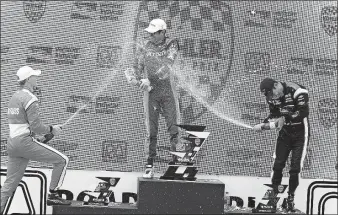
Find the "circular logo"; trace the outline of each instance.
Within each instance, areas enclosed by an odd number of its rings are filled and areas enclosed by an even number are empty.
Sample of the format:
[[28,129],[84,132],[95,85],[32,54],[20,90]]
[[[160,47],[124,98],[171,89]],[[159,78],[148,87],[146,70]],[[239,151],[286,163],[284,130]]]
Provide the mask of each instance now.
[[196,138],[195,140],[195,144],[196,146],[200,145],[201,142],[199,138]]
[[282,193],[284,190],[284,186],[283,185],[279,185],[278,188],[277,188],[279,193]]
[[[177,77],[179,100],[179,106],[181,114],[182,123],[192,123],[207,111],[205,104],[212,104],[217,101],[226,84],[232,66],[234,46],[234,31],[232,13],[230,6],[221,1],[216,1],[211,0],[207,1],[142,1],[139,6],[136,24],[135,37],[136,44],[144,44],[144,38],[148,35],[144,29],[148,27],[149,23],[152,19],[159,18],[163,19],[166,23],[168,27],[166,33],[171,39],[176,39],[179,44],[179,55],[173,68],[173,70]],[[134,51],[137,48],[135,44]]]
[[335,6],[326,6],[328,7],[323,7],[321,11],[321,24],[326,33],[330,36],[333,36],[337,34],[338,30],[337,19],[338,21],[338,8]]
[[111,186],[114,186],[116,182],[116,179],[114,178],[110,178],[109,182]]
[[337,122],[337,100],[335,99],[330,98],[326,98],[318,101],[318,113],[319,119],[322,125],[326,128],[330,128],[336,124]]
[[40,20],[43,16],[45,12],[46,8],[46,0],[33,0],[29,1],[23,1],[23,7],[25,15],[29,20],[30,22],[35,23]]

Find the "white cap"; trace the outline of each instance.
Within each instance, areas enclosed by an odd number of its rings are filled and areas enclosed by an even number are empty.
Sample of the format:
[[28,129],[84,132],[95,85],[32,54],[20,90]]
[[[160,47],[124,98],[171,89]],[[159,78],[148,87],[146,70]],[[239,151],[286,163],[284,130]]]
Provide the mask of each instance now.
[[146,31],[150,33],[154,33],[160,30],[163,30],[167,29],[167,25],[166,25],[165,21],[164,21],[161,19],[153,19],[150,23],[148,27],[148,28],[145,29]]
[[22,67],[17,71],[17,75],[19,79],[18,81],[22,81],[30,77],[31,76],[36,75],[34,76],[39,76],[41,74],[41,70],[34,70],[30,67],[28,66],[24,66]]

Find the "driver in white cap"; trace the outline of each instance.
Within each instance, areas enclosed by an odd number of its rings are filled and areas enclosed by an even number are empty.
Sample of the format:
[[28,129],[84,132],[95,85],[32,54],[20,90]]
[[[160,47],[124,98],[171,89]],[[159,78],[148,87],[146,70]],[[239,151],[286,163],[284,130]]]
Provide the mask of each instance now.
[[40,70],[34,70],[28,66],[22,66],[17,72],[18,82],[21,88],[13,94],[9,102],[7,111],[9,126],[9,136],[7,146],[8,159],[7,168],[7,177],[1,189],[1,212],[4,214],[5,206],[8,211],[8,199],[12,196],[23,176],[29,160],[44,162],[49,163],[54,165],[49,189],[50,193],[47,200],[47,205],[69,205],[71,202],[60,197],[57,192],[58,188],[62,185],[66,171],[67,165],[69,161],[68,157],[55,149],[41,142],[34,138],[34,134],[38,134],[43,135],[51,133],[58,136],[61,132],[61,125],[50,126],[43,124],[40,118],[40,114],[38,104],[38,99],[33,93],[34,89],[37,88],[37,79],[41,72]]
[[[170,39],[166,35],[167,24],[161,19],[153,19],[145,30],[149,35],[149,39],[145,46],[139,50],[137,52],[136,60],[133,73],[134,78],[128,79],[131,84],[136,85],[145,92],[144,101],[146,124],[148,135],[148,156],[144,178],[153,178],[153,165],[156,154],[159,115],[162,114],[166,121],[167,129],[170,135],[170,151],[176,151],[176,146],[178,142],[178,127],[175,125],[178,124],[179,110],[178,99],[177,92],[174,85],[173,76],[171,73],[172,66],[177,56],[179,48],[177,40]],[[176,161],[176,157],[174,155],[172,163]],[[149,91],[150,86],[152,90]]]

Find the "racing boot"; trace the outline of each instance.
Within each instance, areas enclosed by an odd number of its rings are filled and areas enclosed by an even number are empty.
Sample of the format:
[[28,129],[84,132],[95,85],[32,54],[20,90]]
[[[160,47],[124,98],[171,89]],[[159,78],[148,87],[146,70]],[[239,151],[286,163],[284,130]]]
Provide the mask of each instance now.
[[51,192],[48,196],[47,200],[47,204],[48,206],[55,205],[71,205],[71,201],[64,199],[56,192],[58,191],[53,191],[55,192]]
[[143,178],[153,178],[154,174],[153,166],[154,160],[153,158],[148,158],[147,161],[147,163],[145,167],[145,171],[143,175]]
[[287,204],[286,211],[289,212],[293,212],[297,211],[295,209],[294,198],[294,194],[290,194],[289,192],[287,200]]

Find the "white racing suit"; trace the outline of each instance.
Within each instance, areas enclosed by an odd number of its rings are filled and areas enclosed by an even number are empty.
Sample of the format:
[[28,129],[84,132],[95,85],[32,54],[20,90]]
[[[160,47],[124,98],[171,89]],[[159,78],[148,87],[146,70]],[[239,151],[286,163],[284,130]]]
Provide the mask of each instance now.
[[8,200],[16,189],[20,182],[23,176],[29,160],[44,162],[54,164],[50,185],[50,190],[56,190],[62,185],[66,170],[69,161],[68,157],[57,150],[39,141],[33,137],[33,133],[42,135],[50,133],[52,130],[51,126],[48,126],[42,123],[40,119],[40,114],[37,97],[26,88],[17,91],[10,100],[8,106],[8,117],[10,133],[7,145],[8,160],[7,167],[7,177],[1,189],[1,211],[3,211]]

